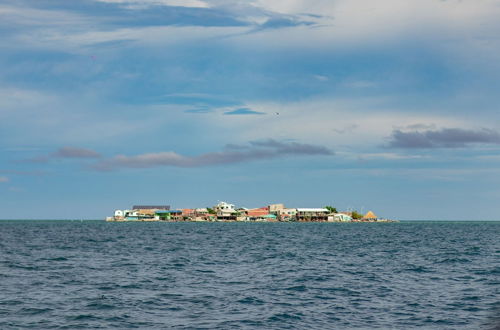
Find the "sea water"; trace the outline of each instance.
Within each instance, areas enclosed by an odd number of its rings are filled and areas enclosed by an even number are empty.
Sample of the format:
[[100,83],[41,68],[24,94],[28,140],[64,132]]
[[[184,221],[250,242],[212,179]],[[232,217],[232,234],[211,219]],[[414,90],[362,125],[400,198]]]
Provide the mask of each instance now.
[[101,221],[0,221],[0,329],[74,329],[78,328],[205,329],[410,329],[493,329],[500,306],[500,222],[409,222],[378,224],[372,223],[108,223]]

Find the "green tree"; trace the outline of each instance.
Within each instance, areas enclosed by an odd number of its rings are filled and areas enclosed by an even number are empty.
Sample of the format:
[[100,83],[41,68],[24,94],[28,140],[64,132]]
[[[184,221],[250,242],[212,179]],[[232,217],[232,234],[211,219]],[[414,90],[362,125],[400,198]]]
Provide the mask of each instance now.
[[359,219],[363,218],[363,215],[361,214],[356,211],[352,211],[352,215],[351,215],[353,219]]
[[215,210],[211,209],[213,208],[208,208],[207,206],[207,210],[209,214],[216,214]]
[[336,208],[331,206],[326,206],[323,208],[327,209],[330,213],[338,213]]

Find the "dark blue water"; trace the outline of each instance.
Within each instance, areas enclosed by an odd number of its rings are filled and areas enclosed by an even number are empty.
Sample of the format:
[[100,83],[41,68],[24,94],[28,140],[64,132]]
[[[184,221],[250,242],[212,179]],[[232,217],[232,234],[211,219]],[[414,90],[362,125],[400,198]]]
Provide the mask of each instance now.
[[500,223],[476,222],[449,223],[425,222],[385,224],[265,223],[122,223],[54,221],[0,221],[0,329],[21,329],[131,328],[154,329],[166,328],[269,329],[414,329],[490,329],[500,301]]

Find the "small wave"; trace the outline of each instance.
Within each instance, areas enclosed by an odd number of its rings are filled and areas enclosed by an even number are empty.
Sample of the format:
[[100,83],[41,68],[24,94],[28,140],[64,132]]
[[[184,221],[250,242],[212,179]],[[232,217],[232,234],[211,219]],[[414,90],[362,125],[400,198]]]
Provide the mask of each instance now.
[[113,309],[117,307],[115,306],[110,304],[97,302],[92,302],[94,303],[87,304],[86,307],[90,309],[97,310],[102,310]]
[[361,293],[357,291],[348,288],[342,287],[331,287],[327,288],[323,288],[322,290],[336,293],[344,293],[350,296],[357,296],[361,295]]
[[300,292],[307,291],[307,287],[303,285],[297,285],[299,286],[294,286],[286,288],[285,290],[290,291],[298,291]]
[[68,261],[69,259],[65,257],[52,257],[54,258],[49,258],[43,260],[50,261]]
[[237,301],[237,302],[242,304],[257,305],[261,305],[265,303],[265,302],[255,297],[246,297],[244,298]]
[[268,318],[268,321],[273,322],[291,321],[302,320],[302,318],[300,315],[296,315],[288,313],[278,313]]
[[80,314],[78,315],[68,316],[67,319],[77,321],[86,321],[95,320],[99,320],[100,318],[95,316],[91,314]]
[[211,270],[196,269],[195,272],[202,273],[215,273],[215,271]]
[[467,258],[446,258],[436,262],[438,264],[455,263],[466,263],[471,262],[471,260]]
[[414,272],[421,273],[428,273],[432,272],[431,270],[423,266],[412,266],[404,270]]
[[29,307],[27,308],[23,308],[18,312],[19,314],[28,316],[31,315],[36,315],[45,313],[50,312],[53,310],[49,308],[37,308]]

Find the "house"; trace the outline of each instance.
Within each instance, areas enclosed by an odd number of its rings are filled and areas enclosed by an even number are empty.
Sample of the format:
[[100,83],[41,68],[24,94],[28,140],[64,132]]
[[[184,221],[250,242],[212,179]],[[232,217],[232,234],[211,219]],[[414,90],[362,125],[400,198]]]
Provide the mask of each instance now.
[[160,220],[167,221],[175,221],[182,220],[182,210],[157,210],[155,213],[158,217]]
[[279,210],[278,210],[277,214],[280,221],[295,221],[295,218],[297,213],[297,209],[291,208],[284,208]]
[[209,213],[207,208],[197,208],[194,210],[196,215],[207,215]]
[[317,222],[328,221],[328,215],[330,212],[328,209],[324,208],[297,208],[297,212],[296,217],[297,221],[304,222]]
[[328,217],[328,221],[331,222],[350,222],[353,220],[352,217],[343,213],[335,213],[337,214],[329,215]]
[[230,215],[236,212],[234,204],[230,204],[222,201],[213,207],[213,208],[217,215],[225,216]]
[[269,214],[269,209],[266,207],[260,207],[262,208],[250,209],[246,210],[245,212],[248,217],[261,217]]
[[136,210],[135,210],[140,217],[149,218],[153,218],[155,215],[156,209],[138,209]]
[[115,210],[113,219],[117,221],[124,220],[124,211],[120,210]]
[[279,211],[285,208],[284,204],[272,204],[268,206],[269,213],[276,214],[278,214]]
[[222,201],[213,207],[214,210],[217,214],[217,220],[228,221],[235,221],[237,218],[237,211],[235,210],[235,206],[234,204],[230,204]]
[[194,215],[195,211],[195,209],[181,209],[182,213],[182,216],[189,217]]

